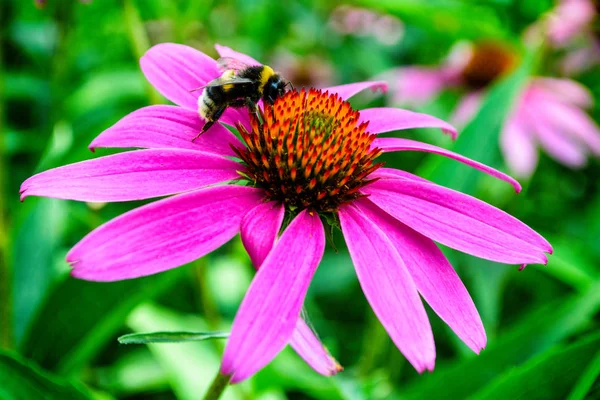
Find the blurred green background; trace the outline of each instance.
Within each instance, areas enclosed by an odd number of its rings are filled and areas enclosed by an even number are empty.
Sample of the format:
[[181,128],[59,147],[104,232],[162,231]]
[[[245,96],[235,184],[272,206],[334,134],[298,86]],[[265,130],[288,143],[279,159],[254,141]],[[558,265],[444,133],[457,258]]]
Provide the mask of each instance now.
[[[198,399],[217,372],[224,341],[212,341],[182,344],[120,345],[116,337],[127,333],[166,330],[227,330],[254,272],[238,237],[211,255],[176,270],[143,279],[112,283],[94,283],[72,279],[64,259],[67,250],[93,228],[141,203],[93,204],[37,198],[20,203],[18,193],[21,182],[38,171],[110,153],[102,149],[93,154],[86,148],[93,138],[129,112],[152,103],[168,103],[148,85],[138,66],[138,59],[153,43],[182,42],[217,58],[214,43],[224,44],[277,68],[297,85],[322,86],[366,80],[401,64],[436,64],[456,41],[492,38],[519,43],[522,31],[554,5],[551,0],[421,1],[363,1],[355,5],[373,11],[385,29],[345,31],[340,26],[345,11],[333,1],[94,0],[90,2],[47,0],[45,7],[37,7],[32,0],[0,0],[0,8],[0,326],[0,399]],[[491,263],[444,249],[474,298],[490,341],[479,357],[471,353],[433,312],[429,312],[438,352],[435,372],[418,375],[397,350],[373,314],[360,289],[342,237],[337,237],[338,254],[329,247],[311,286],[306,305],[312,325],[345,370],[334,378],[319,377],[288,348],[251,380],[227,389],[224,399],[495,399],[600,398],[600,264],[600,165],[593,159],[585,169],[571,171],[542,154],[537,171],[518,196],[507,186],[475,172],[468,185],[456,186],[435,154],[397,153],[386,157],[387,165],[415,171],[437,182],[463,190],[506,210],[546,236],[555,247],[548,266],[531,266],[519,273],[516,267]],[[478,114],[467,140],[457,144],[456,151],[503,169],[496,137],[512,98],[502,91],[515,92],[528,74],[553,71],[547,67],[553,56],[544,52],[545,61],[522,68],[495,88],[495,103]],[[447,119],[459,95],[448,92],[421,110]],[[453,145],[437,131],[420,130],[398,134],[446,146]],[[598,67],[576,77],[600,96]],[[359,96],[351,102],[358,107],[385,105],[385,97]],[[452,174],[472,174],[469,170],[452,166]],[[598,121],[600,108],[591,111]]]

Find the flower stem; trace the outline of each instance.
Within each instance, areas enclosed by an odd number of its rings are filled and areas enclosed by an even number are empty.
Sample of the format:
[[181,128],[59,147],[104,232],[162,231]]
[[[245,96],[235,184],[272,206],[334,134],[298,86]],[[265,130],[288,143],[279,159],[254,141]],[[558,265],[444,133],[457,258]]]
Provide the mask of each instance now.
[[228,387],[230,380],[231,376],[223,374],[219,371],[210,386],[208,390],[203,399],[206,400],[218,400],[221,396],[226,388]]
[[[123,11],[130,43],[133,49],[134,54],[139,60],[150,47],[150,42],[145,30],[144,26],[138,11],[131,0],[122,0],[123,4]],[[158,104],[162,103],[161,99],[158,94],[150,84],[146,82],[146,88],[148,99],[151,104]]]

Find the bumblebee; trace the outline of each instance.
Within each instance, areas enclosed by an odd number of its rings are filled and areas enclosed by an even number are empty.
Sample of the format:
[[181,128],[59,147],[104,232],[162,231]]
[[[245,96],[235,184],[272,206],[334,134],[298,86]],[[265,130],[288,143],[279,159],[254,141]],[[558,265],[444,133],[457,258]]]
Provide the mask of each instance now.
[[283,95],[287,86],[292,84],[283,79],[270,67],[266,65],[249,66],[233,58],[222,58],[218,60],[219,68],[223,72],[221,76],[210,82],[205,86],[194,90],[204,89],[198,100],[198,113],[206,122],[201,131],[192,141],[196,139],[210,128],[222,115],[228,107],[248,107],[251,112],[258,112],[257,104],[260,99],[272,105],[278,97]]

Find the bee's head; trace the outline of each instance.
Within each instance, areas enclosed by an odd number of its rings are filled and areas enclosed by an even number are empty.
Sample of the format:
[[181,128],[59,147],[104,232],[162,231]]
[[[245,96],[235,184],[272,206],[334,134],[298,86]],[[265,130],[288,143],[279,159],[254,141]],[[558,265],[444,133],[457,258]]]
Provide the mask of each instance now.
[[289,83],[285,81],[277,74],[274,74],[269,80],[266,85],[264,89],[263,96],[264,101],[270,104],[274,104],[275,100],[279,97],[284,95],[286,86],[288,86]]

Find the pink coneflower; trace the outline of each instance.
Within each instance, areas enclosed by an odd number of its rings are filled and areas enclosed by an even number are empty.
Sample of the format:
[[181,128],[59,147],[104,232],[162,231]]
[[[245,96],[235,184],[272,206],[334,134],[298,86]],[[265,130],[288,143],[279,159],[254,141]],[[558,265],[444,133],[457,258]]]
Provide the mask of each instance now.
[[549,38],[555,46],[563,46],[574,39],[576,37],[581,35],[590,28],[592,23],[596,17],[596,6],[592,0],[560,0],[555,8],[550,11],[542,21],[542,24],[546,24],[546,30]]
[[[535,77],[530,80],[518,99],[501,132],[500,143],[506,164],[514,174],[522,178],[529,178],[535,170],[538,161],[537,146],[541,147],[553,158],[566,166],[574,168],[585,166],[589,154],[600,155],[600,129],[584,111],[592,104],[592,97],[585,87],[569,79]],[[437,68],[408,67],[396,70],[396,84],[393,96],[394,101],[417,106],[432,99],[445,89],[459,87],[467,90],[454,112],[452,122],[459,126],[465,125],[478,110],[487,88],[499,78],[513,70],[517,59],[506,46],[490,42],[486,42],[462,49],[451,57],[453,61]]]
[[359,37],[366,37],[371,36],[378,40],[382,44],[391,46],[399,42],[404,34],[404,26],[401,20],[394,16],[387,14],[381,14],[369,9],[345,5],[340,5],[334,9],[330,17],[329,24],[333,30],[343,35],[353,35]]
[[272,66],[283,76],[288,80],[291,81],[296,89],[320,87],[327,87],[332,85],[335,80],[336,74],[333,68],[327,60],[315,54],[300,56],[294,54],[286,51],[279,51],[274,57]]
[[[464,285],[434,241],[482,258],[510,264],[545,263],[552,248],[545,239],[517,219],[477,199],[434,184],[409,173],[384,167],[375,160],[381,153],[392,151],[426,151],[450,157],[512,184],[517,192],[521,186],[507,175],[479,163],[435,146],[400,138],[377,138],[377,133],[419,127],[440,127],[453,135],[457,132],[448,124],[431,116],[393,108],[352,109],[345,100],[359,90],[379,83],[358,83],[320,90],[290,92],[265,108],[260,119],[252,113],[246,125],[236,122],[243,143],[217,123],[195,143],[191,141],[203,124],[195,110],[197,92],[188,92],[217,76],[216,61],[184,45],[162,44],[151,48],[141,60],[142,69],[155,88],[180,106],[151,106],[131,113],[94,140],[90,147],[142,147],[148,149],[131,151],[56,168],[31,177],[21,187],[22,198],[32,195],[87,201],[125,201],[172,195],[124,214],[94,230],[71,249],[67,256],[74,277],[98,281],[110,281],[140,277],[181,266],[218,248],[239,233],[254,265],[260,267],[237,313],[223,359],[222,373],[232,376],[231,382],[243,381],[265,366],[289,343],[317,372],[330,376],[341,369],[300,317],[300,312],[308,286],[323,255],[325,244],[324,224],[341,227],[365,295],[394,342],[418,372],[434,369],[435,353],[433,335],[420,295],[472,350],[478,353],[486,344],[486,335],[477,311]],[[219,46],[220,55],[236,57],[247,63],[256,62],[248,57]]]
[[584,71],[600,63],[600,21],[598,16],[600,11],[600,3],[592,0],[560,0],[557,5],[544,15],[525,32],[525,40],[534,42],[544,38],[551,46],[564,52],[559,58],[559,65],[562,72],[567,75],[573,75]]

